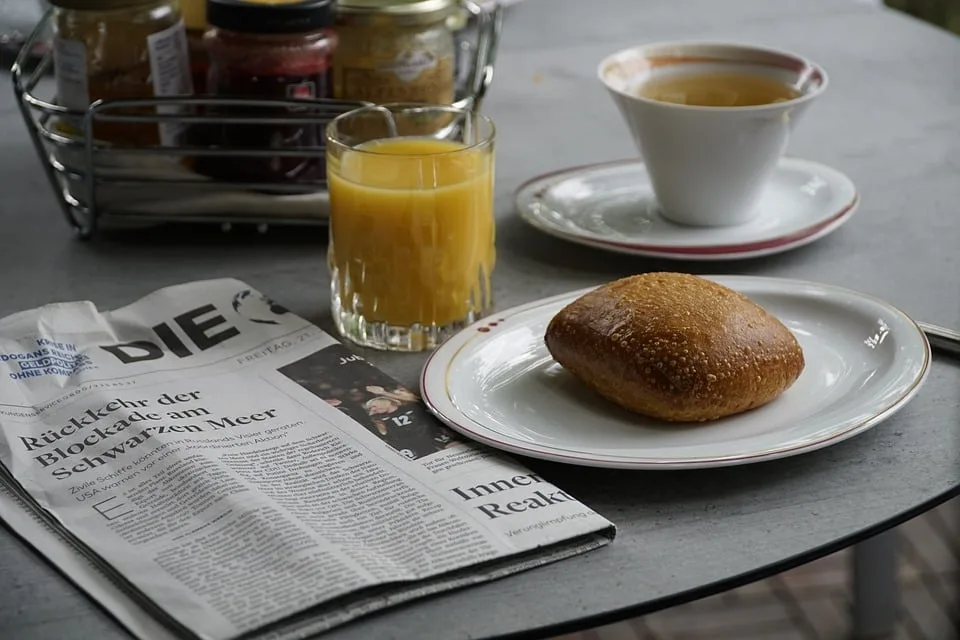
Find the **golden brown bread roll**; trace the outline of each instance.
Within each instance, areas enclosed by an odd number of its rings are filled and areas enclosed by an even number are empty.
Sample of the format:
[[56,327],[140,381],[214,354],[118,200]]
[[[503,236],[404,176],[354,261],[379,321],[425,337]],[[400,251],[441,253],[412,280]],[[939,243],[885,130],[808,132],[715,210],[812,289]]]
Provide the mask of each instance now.
[[781,322],[744,295],[709,280],[679,273],[650,273],[620,279],[590,292],[567,305],[551,321],[545,333],[546,346],[556,361],[577,378],[608,399],[629,410],[666,421],[707,421],[742,412],[770,402],[792,385],[805,367],[802,350],[792,333]]

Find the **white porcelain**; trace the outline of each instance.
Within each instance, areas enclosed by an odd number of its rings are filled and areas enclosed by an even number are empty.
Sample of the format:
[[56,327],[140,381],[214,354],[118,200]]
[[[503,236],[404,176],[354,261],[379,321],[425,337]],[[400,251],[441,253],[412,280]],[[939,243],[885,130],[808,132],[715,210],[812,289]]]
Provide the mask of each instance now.
[[851,218],[858,208],[859,196],[853,182],[839,171],[818,163],[794,158],[782,158],[764,187],[758,205],[759,216],[741,225],[722,227],[699,227],[676,224],[662,217],[645,164],[638,161],[622,161],[572,168],[537,177],[522,185],[515,194],[515,203],[521,218],[540,231],[573,242],[615,252],[651,257],[688,260],[722,260],[751,258],[783,252],[808,244],[834,231]]
[[[747,45],[720,43],[657,43],[631,48],[611,55],[601,62],[597,73],[619,109],[647,166],[664,215],[677,223],[699,226],[723,226],[745,223],[759,214],[757,206],[763,187],[786,148],[791,131],[815,98],[825,91],[828,81],[825,71],[809,60],[791,53]],[[664,75],[719,72],[764,74],[794,85],[801,94],[793,100],[751,107],[704,107],[665,103],[639,97],[637,91],[645,81]]]
[[769,310],[794,332],[804,351],[806,366],[797,382],[776,400],[753,411],[712,422],[692,425],[671,425],[624,411],[585,388],[550,357],[542,338],[549,320],[565,305],[588,290],[556,296],[499,313],[460,332],[434,352],[422,370],[421,393],[426,405],[445,423],[462,434],[496,448],[528,456],[580,465],[633,469],[701,468],[747,464],[800,454],[836,444],[872,428],[905,406],[921,388],[931,364],[930,348],[922,331],[908,316],[881,300],[834,286],[792,280],[744,276],[710,276],[712,280],[738,290]]

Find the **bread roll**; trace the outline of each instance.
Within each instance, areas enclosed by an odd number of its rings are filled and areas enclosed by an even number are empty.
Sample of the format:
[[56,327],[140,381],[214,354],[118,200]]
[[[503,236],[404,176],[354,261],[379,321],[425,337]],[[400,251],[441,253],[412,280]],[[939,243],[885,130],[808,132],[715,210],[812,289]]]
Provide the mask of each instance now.
[[567,305],[551,321],[545,333],[545,344],[556,361],[586,385],[625,409],[666,421],[693,422],[712,420],[746,411],[772,401],[793,384],[805,367],[802,350],[792,333],[781,322],[743,295],[709,280],[679,273],[650,273],[620,279],[590,292]]

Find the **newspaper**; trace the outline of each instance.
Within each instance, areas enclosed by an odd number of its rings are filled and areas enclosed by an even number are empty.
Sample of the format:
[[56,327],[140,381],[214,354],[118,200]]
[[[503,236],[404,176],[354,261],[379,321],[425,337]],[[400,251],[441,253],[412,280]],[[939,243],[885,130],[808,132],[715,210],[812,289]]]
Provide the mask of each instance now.
[[436,421],[412,393],[319,329],[238,280],[224,279],[167,287],[117,311],[101,312],[90,302],[53,304],[0,319],[0,517],[112,613],[138,638],[304,638],[374,611],[419,597],[496,578],[601,547],[614,539],[614,525],[564,491],[506,456],[465,440]]

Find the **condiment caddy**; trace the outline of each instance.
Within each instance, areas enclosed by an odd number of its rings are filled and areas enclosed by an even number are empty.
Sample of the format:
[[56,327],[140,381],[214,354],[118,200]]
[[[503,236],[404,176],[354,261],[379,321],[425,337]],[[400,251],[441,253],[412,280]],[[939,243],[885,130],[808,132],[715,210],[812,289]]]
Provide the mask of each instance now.
[[[66,218],[80,238],[90,238],[99,228],[141,226],[170,222],[252,224],[262,231],[271,225],[325,225],[327,210],[323,131],[331,118],[370,102],[452,102],[457,107],[477,110],[491,82],[501,25],[501,9],[466,0],[339,0],[302,0],[293,3],[181,0],[182,15],[169,0],[57,0],[23,47],[12,69],[14,88],[23,118]],[[464,13],[473,18],[472,38],[455,39],[451,24]],[[28,52],[53,33],[54,50],[35,62]],[[42,76],[55,65],[55,88]]]

